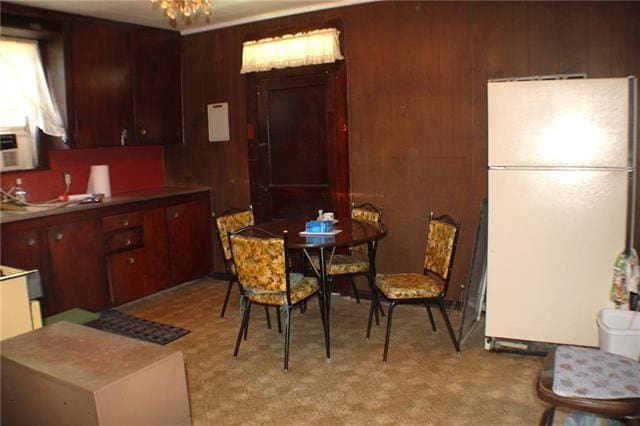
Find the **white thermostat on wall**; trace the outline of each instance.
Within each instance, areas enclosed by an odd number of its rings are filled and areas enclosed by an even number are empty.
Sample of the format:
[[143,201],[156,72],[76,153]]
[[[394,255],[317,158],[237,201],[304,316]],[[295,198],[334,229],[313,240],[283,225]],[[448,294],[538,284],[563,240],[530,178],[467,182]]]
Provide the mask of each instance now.
[[211,104],[207,105],[208,124],[209,142],[226,141],[230,141],[229,128],[228,103],[221,103]]

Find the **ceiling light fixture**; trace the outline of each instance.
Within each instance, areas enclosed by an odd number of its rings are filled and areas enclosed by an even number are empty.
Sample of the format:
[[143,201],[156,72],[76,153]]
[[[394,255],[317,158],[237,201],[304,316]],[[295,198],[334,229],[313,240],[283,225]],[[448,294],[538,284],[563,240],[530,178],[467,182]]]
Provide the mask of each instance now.
[[203,13],[208,16],[210,14],[211,4],[211,0],[150,0],[152,4],[160,3],[160,8],[165,11],[166,16],[172,20],[176,20],[177,13],[181,13],[186,19],[198,13],[202,9]]

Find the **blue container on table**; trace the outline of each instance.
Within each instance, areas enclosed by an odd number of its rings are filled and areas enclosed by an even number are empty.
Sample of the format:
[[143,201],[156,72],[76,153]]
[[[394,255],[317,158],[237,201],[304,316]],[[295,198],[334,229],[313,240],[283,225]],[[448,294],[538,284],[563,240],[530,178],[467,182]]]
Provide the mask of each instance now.
[[316,221],[310,221],[306,222],[305,231],[307,232],[311,232],[324,233],[333,231],[334,227],[334,223],[331,221],[320,221],[314,220]]

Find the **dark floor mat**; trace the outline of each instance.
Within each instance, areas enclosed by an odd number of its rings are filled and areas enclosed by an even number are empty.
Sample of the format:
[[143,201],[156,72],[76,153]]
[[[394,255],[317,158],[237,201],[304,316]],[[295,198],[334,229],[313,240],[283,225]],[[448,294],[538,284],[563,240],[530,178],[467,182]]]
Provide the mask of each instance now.
[[84,325],[94,328],[162,345],[164,345],[185,335],[191,332],[189,330],[151,321],[125,314],[117,310],[113,309],[102,313],[99,319],[89,322]]

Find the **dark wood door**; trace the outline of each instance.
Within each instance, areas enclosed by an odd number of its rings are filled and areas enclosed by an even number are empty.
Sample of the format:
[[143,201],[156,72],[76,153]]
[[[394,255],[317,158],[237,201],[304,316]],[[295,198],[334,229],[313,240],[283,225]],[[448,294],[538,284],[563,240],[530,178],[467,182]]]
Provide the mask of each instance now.
[[171,262],[171,270],[172,284],[178,284],[186,281],[204,276],[211,272],[212,260],[211,249],[212,251],[211,240],[210,209],[208,200],[199,200],[169,207],[166,211],[166,217],[169,246],[169,255]]
[[150,283],[150,287],[154,292],[166,288],[169,284],[171,279],[169,253],[166,225],[165,224],[165,209],[160,208],[145,211],[143,215],[144,242],[145,248],[145,256],[148,264],[147,273],[147,278]]
[[95,22],[75,21],[72,26],[71,39],[70,71],[68,75],[71,94],[69,102],[71,121],[69,125],[75,147],[82,148],[117,146],[131,136],[133,115],[132,110],[129,33],[119,28],[107,24]]
[[55,308],[50,314],[76,308],[97,312],[108,307],[110,303],[108,288],[105,282],[104,261],[101,241],[102,237],[98,221],[88,220],[49,227],[47,231],[47,237],[50,256]]
[[136,134],[131,143],[137,145],[162,144],[171,144],[180,143],[182,139],[181,86],[180,37],[176,32],[161,32],[141,31],[132,33],[132,62],[135,129]]
[[[250,150],[251,196],[258,222],[282,219],[304,218],[309,219],[317,216],[318,210],[333,211],[339,216],[348,212],[348,154],[346,124],[345,74],[338,68],[321,67],[303,71],[295,71],[262,73],[253,79],[254,91],[249,92],[250,98],[255,93],[255,118],[250,115],[249,120],[254,119],[257,125],[257,138],[249,138]],[[250,109],[253,102],[249,98],[248,103]]]

